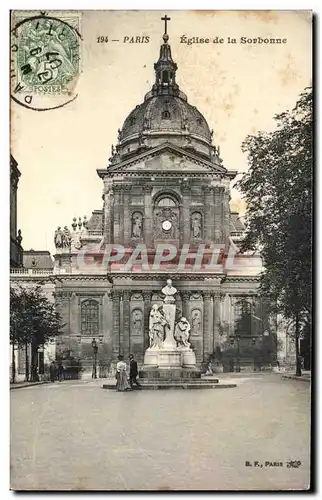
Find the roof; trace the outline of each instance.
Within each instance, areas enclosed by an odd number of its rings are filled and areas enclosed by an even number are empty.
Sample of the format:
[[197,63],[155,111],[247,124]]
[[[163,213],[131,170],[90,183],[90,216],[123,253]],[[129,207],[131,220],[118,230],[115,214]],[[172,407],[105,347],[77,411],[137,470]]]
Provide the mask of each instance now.
[[86,226],[88,230],[101,231],[103,231],[103,210],[94,210]]
[[[131,135],[139,133],[146,128],[150,135],[154,132],[169,131],[176,132],[181,135],[186,126],[189,132],[201,136],[207,141],[211,142],[211,135],[209,127],[203,115],[193,106],[179,96],[169,95],[160,95],[158,96],[153,96],[134,108],[125,120],[122,130],[122,141]],[[164,113],[167,113],[167,117],[163,119]]]
[[23,251],[23,267],[27,269],[35,268],[44,269],[54,269],[54,262],[49,251],[36,251],[32,249]]

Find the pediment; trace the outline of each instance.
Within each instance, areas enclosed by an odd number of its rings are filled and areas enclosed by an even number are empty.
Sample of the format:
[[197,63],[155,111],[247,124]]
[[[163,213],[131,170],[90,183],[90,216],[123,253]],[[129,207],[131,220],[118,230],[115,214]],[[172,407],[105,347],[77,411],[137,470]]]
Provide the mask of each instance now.
[[124,161],[118,164],[108,167],[105,172],[110,173],[153,173],[165,172],[172,173],[181,173],[183,172],[201,174],[212,174],[225,175],[227,171],[224,167],[210,163],[212,162],[202,159],[197,155],[168,143],[166,143],[161,146],[149,150],[133,158]]

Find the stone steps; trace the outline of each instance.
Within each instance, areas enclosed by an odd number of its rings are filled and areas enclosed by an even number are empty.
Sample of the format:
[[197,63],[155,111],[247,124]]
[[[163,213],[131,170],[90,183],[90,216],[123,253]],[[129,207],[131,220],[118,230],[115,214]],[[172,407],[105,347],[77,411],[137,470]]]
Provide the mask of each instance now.
[[173,379],[138,379],[139,383],[143,386],[143,385],[156,384],[163,385],[176,384],[183,385],[181,384],[188,385],[186,384],[202,385],[206,385],[210,383],[216,384],[219,383],[219,379],[215,378],[211,379],[183,379],[179,380]]
[[[142,384],[142,390],[164,390],[193,389],[215,389],[232,388],[237,387],[237,384],[231,384],[233,383],[225,384],[212,381],[213,382],[207,381],[207,383],[181,383],[177,382],[163,383],[156,382],[152,383],[153,382]],[[104,389],[115,389],[115,384],[105,384],[101,387]],[[137,388],[133,390],[138,390]]]

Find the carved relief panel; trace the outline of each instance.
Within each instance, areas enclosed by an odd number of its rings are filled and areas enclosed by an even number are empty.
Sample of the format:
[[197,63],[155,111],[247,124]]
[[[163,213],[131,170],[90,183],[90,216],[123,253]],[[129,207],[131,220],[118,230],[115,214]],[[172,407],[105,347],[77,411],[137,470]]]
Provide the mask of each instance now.
[[201,309],[197,308],[193,308],[191,312],[191,335],[201,335],[202,333],[202,313]]

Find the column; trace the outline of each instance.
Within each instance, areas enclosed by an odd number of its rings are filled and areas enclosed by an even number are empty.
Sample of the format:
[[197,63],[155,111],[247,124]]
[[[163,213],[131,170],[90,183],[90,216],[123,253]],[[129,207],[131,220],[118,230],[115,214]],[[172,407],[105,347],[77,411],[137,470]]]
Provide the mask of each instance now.
[[123,244],[124,240],[124,186],[121,186],[119,187],[120,191],[120,198],[119,203],[120,211],[119,209],[120,214],[119,227],[119,238],[118,242],[122,244]]
[[144,195],[145,214],[144,219],[144,240],[148,250],[152,248],[153,242],[152,243],[153,225],[152,202],[151,191],[153,190],[151,185],[143,185]]
[[188,182],[184,182],[182,186],[182,196],[183,200],[182,207],[180,215],[180,242],[186,244],[190,243],[191,224],[190,217],[191,186]]
[[217,346],[220,346],[220,329],[222,321],[221,309],[222,305],[223,295],[218,291],[217,291],[213,293],[213,351],[215,351]]
[[215,187],[214,188],[214,237],[215,243],[222,243],[223,241],[222,230],[223,226],[222,207],[223,199],[222,199],[224,188],[221,186],[217,186]]
[[203,361],[207,360],[210,354],[212,354],[212,347],[213,343],[212,339],[213,335],[212,314],[212,300],[210,292],[203,292],[204,302],[204,314],[203,337]]
[[152,293],[148,291],[144,291],[143,293],[144,303],[144,333],[143,331],[144,339],[144,352],[149,346],[149,318],[151,306],[151,301]]
[[127,359],[130,353],[130,295],[129,291],[123,291],[123,339],[122,352],[125,358],[126,359]]
[[223,204],[222,202],[223,210],[223,230],[224,243],[228,248],[228,240],[230,233],[230,210],[229,206],[230,194],[227,188],[223,194]]
[[75,292],[72,292],[71,296],[70,305],[70,313],[69,318],[70,330],[70,334],[73,335],[80,335],[79,329],[78,324],[79,326],[78,317],[78,299]]
[[113,217],[113,190],[111,184],[104,180],[105,187],[104,200],[104,234],[105,240],[107,244],[112,243],[113,235],[112,223]]
[[234,336],[235,332],[235,328],[236,312],[235,310],[236,296],[232,295],[229,295],[230,300],[229,303],[229,318],[230,316],[229,325],[229,334],[230,336]]
[[113,357],[116,361],[118,355],[121,353],[120,338],[120,291],[114,290],[113,291],[113,324],[112,339],[113,353]]
[[204,196],[204,239],[205,243],[210,244],[212,241],[213,215],[213,201],[212,196],[213,196],[211,187],[209,186],[203,186]]
[[131,221],[130,206],[131,186],[128,186],[128,185],[123,187],[123,191],[124,209],[123,208],[124,218],[123,223],[124,229],[123,238],[123,242],[125,246],[129,243],[131,236]]
[[121,212],[120,208],[121,192],[121,187],[119,186],[114,186],[114,209],[113,213],[114,223],[114,237],[113,242],[115,243],[119,243],[120,241],[120,212]]
[[207,195],[209,198],[208,204],[209,206],[209,242],[213,243],[215,240],[215,235],[214,231],[215,227],[215,220],[214,222],[215,217],[214,196],[214,187],[210,185],[209,189],[209,193]]
[[181,295],[182,297],[182,313],[185,318],[189,321],[190,315],[189,304],[190,306],[190,293],[186,291],[183,291]]

